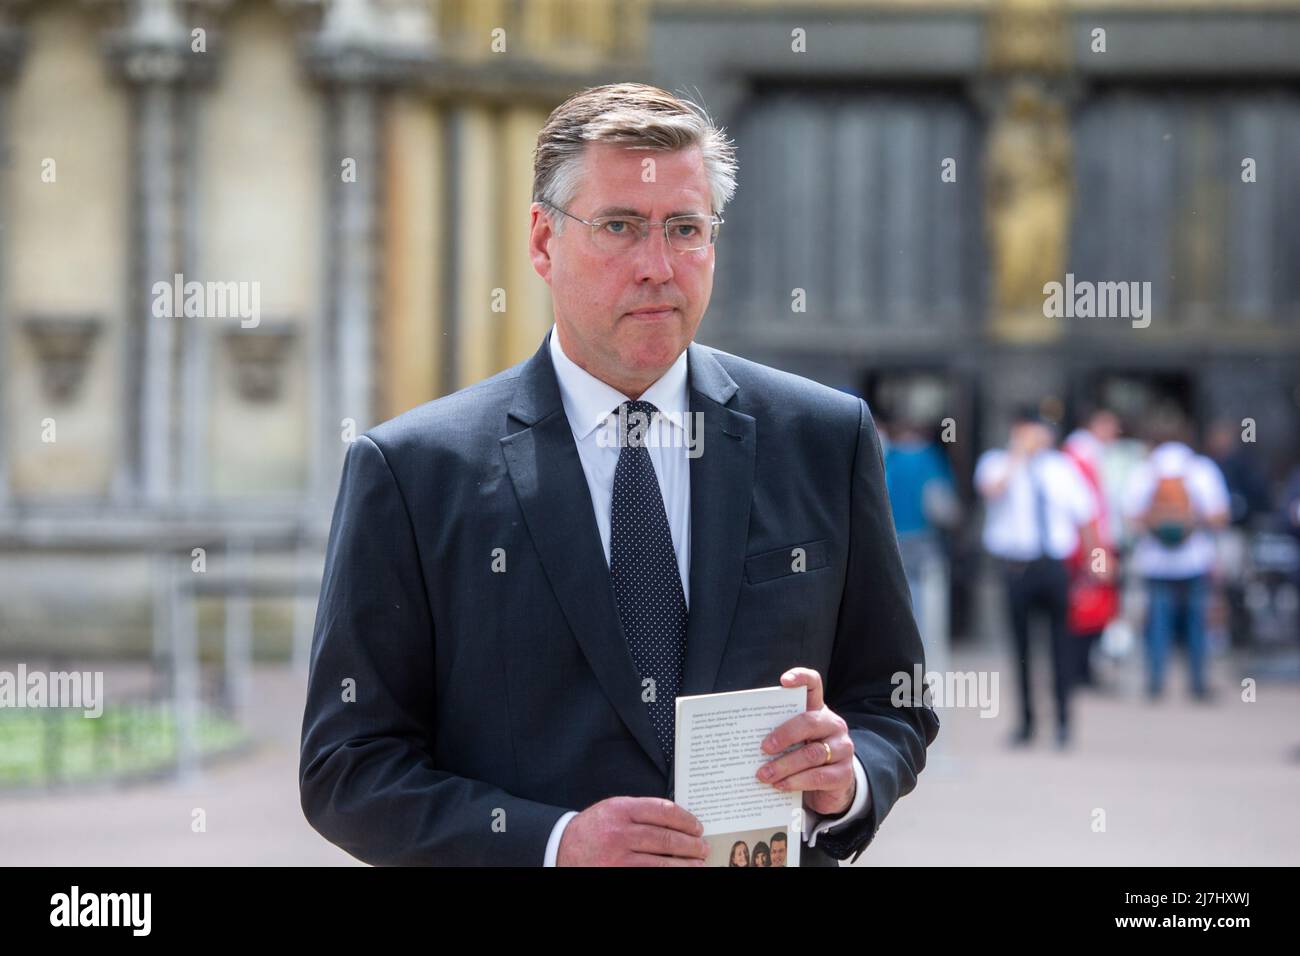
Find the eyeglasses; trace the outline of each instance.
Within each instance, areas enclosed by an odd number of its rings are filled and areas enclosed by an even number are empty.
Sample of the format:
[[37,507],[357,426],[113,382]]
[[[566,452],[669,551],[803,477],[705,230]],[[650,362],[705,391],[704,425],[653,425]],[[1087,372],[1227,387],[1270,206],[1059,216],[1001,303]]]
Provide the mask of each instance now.
[[687,252],[706,248],[716,241],[720,225],[726,220],[716,216],[697,214],[672,217],[662,222],[653,222],[641,217],[625,215],[607,216],[589,220],[575,216],[550,202],[541,201],[567,217],[589,226],[593,243],[603,251],[611,253],[627,252],[649,236],[650,227],[662,225],[668,245],[677,252]]

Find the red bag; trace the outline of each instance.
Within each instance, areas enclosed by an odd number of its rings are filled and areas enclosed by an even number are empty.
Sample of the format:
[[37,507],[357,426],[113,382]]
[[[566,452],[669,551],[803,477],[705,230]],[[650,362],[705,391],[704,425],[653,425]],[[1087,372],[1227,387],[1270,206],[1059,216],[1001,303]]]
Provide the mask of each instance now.
[[1089,634],[1101,631],[1119,612],[1119,589],[1112,584],[1097,581],[1084,575],[1075,578],[1070,587],[1068,599],[1068,628],[1072,634]]
[[[1118,568],[1110,567],[1111,581],[1100,581],[1090,576],[1085,567],[1086,557],[1081,544],[1066,562],[1071,577],[1067,605],[1067,627],[1072,634],[1089,634],[1099,632],[1119,613],[1119,589],[1114,583]],[[1105,515],[1105,500],[1101,491],[1099,478],[1089,461],[1067,447],[1066,453],[1073,460],[1095,496],[1098,508],[1098,516],[1094,524],[1099,534],[1104,527]],[[1114,551],[1107,546],[1107,558],[1113,563],[1115,558]]]

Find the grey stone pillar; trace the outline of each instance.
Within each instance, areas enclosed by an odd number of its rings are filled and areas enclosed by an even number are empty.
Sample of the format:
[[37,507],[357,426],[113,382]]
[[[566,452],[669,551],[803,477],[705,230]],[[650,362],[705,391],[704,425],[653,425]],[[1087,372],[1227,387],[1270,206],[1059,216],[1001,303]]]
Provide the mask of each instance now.
[[137,245],[133,252],[131,306],[133,313],[130,354],[137,357],[128,379],[134,413],[129,432],[134,450],[136,494],[145,505],[157,506],[169,503],[175,492],[178,437],[178,366],[183,315],[183,303],[174,303],[176,315],[161,318],[153,314],[152,284],[168,282],[180,271],[179,142],[177,119],[180,86],[195,61],[177,0],[135,0],[129,7],[128,23],[108,37],[107,52],[120,77],[134,88],[134,171],[133,192]]
[[374,90],[359,81],[343,82],[331,93],[331,138],[336,167],[348,158],[356,163],[356,182],[344,182],[336,176],[331,238],[334,266],[331,278],[336,321],[336,353],[340,418],[354,419],[358,434],[373,424],[374,387],[375,247],[378,238],[376,208],[380,153],[377,142],[377,109]]
[[168,571],[169,612],[167,628],[170,638],[171,687],[172,695],[170,706],[175,728],[177,777],[183,782],[191,782],[198,777],[200,770],[200,748],[198,738],[198,726],[202,708],[196,595],[189,581],[184,579],[189,572],[175,555],[169,555]]
[[226,699],[235,720],[243,727],[248,727],[253,677],[253,626],[252,601],[246,582],[253,574],[254,552],[251,543],[245,540],[235,540],[227,543],[223,572],[233,583],[227,583],[225,591],[224,658]]
[[[0,6],[0,291],[5,287],[5,266],[11,260],[10,249],[13,238],[4,227],[8,197],[3,187],[8,181],[12,170],[8,116],[9,88],[21,65],[23,49],[23,37],[17,27],[11,25],[4,8]],[[8,440],[7,430],[10,420],[7,389],[3,370],[7,368],[7,350],[8,330],[14,326],[6,312],[4,298],[0,294],[0,512],[7,507],[9,499]]]
[[[412,82],[432,61],[432,26],[426,6],[414,0],[380,5],[368,0],[330,0],[319,30],[304,49],[308,68],[327,91],[328,131],[323,167],[330,201],[326,258],[328,281],[326,324],[320,336],[322,382],[318,390],[320,414],[320,454],[314,456],[313,489],[319,497],[332,497],[346,444],[342,439],[343,421],[351,420],[356,436],[375,424],[376,384],[377,247],[380,236],[379,208],[382,167],[381,118],[383,87],[396,82]],[[356,175],[343,178],[345,160]]]

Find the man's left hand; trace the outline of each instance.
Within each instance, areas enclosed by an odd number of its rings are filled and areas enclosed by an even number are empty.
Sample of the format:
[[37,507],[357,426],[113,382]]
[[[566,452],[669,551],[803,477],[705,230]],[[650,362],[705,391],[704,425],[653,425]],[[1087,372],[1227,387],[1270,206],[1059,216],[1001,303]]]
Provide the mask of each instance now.
[[757,773],[758,780],[786,791],[799,790],[804,791],[803,806],[821,816],[835,816],[848,811],[856,795],[856,779],[853,768],[854,746],[845,721],[824,705],[822,675],[810,668],[794,667],[782,675],[781,682],[785,687],[807,686],[807,710],[783,723],[764,739],[762,750],[768,754],[778,754],[792,745],[805,744],[765,764]]

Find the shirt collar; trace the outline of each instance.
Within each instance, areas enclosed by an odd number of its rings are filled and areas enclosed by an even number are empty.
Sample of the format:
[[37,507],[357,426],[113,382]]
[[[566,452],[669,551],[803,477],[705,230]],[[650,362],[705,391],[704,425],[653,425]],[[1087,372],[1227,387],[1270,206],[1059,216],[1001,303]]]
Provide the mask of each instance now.
[[[587,372],[566,355],[560,345],[557,330],[553,324],[550,334],[549,348],[563,404],[575,438],[581,441],[610,417],[620,404],[631,399],[608,384]],[[665,413],[674,413],[662,419],[684,428],[684,414],[688,411],[687,394],[687,348],[683,350],[673,364],[639,397]]]

